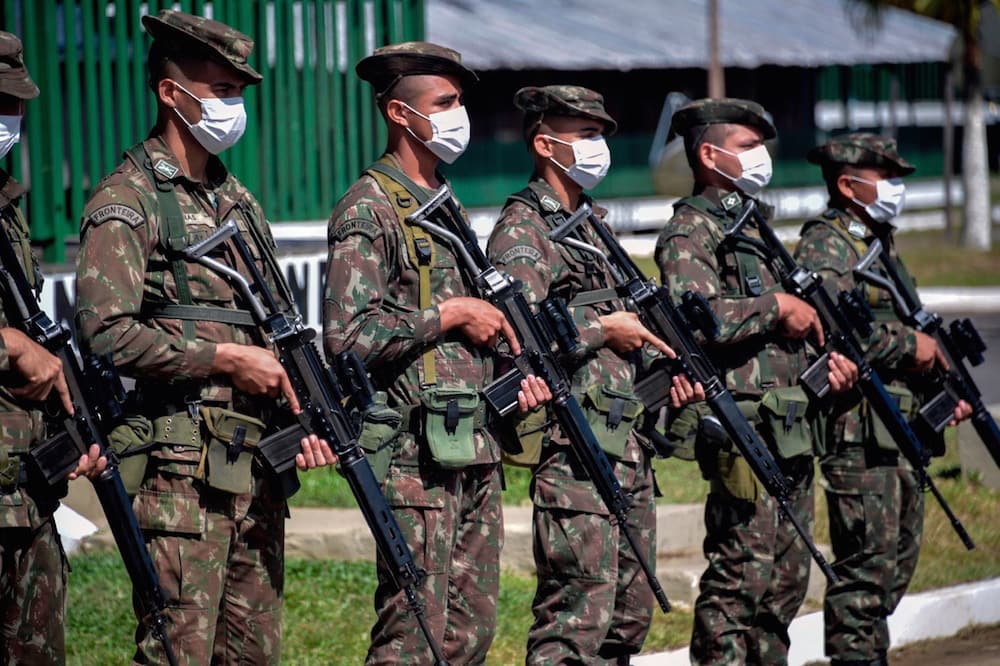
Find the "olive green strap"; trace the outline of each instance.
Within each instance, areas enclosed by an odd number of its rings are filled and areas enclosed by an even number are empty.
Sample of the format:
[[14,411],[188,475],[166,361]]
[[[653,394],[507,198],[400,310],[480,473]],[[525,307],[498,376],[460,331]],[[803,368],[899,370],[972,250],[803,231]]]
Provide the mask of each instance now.
[[250,327],[257,326],[252,314],[247,310],[225,308],[210,306],[184,305],[168,303],[160,304],[144,304],[141,309],[141,314],[148,318],[158,318],[175,319],[183,321],[203,321]]

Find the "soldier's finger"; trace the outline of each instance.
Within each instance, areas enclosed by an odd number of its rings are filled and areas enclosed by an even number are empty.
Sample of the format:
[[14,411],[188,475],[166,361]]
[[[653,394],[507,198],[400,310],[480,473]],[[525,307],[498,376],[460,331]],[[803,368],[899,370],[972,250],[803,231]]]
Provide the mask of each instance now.
[[322,460],[322,465],[333,465],[337,463],[338,459],[336,455],[330,447],[328,442],[324,439],[319,439],[319,455]]
[[74,410],[71,397],[68,388],[64,375],[60,372],[57,377],[54,385],[64,409],[70,415],[74,415]]
[[281,393],[287,398],[292,413],[296,415],[301,411],[300,405],[286,373],[282,369],[281,376],[281,381],[280,387]]
[[814,311],[810,321],[810,326],[820,348],[825,347],[825,339],[822,325],[818,316]]
[[521,352],[521,346],[516,334],[506,317],[502,317],[501,324],[501,331],[504,337],[508,342],[513,356],[518,356]]
[[640,336],[643,342],[651,344],[667,358],[673,359],[677,356],[673,349],[662,340],[643,327]]
[[671,406],[676,409],[681,407],[684,403],[681,397],[677,386],[672,386],[670,389],[671,402]]
[[316,463],[315,454],[313,450],[313,444],[315,439],[315,435],[311,435],[303,438],[300,442],[301,450],[306,469],[310,469],[316,467]]
[[941,367],[945,370],[949,370],[949,365],[947,359],[939,347],[935,347],[935,363]]

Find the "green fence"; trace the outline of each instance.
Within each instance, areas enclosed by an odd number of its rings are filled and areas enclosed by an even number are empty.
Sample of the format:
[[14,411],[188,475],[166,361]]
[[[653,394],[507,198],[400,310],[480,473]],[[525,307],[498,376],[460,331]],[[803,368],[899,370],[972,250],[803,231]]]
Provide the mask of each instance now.
[[375,157],[385,144],[385,124],[378,122],[369,88],[354,73],[353,64],[380,44],[424,38],[424,0],[180,0],[5,0],[0,18],[2,29],[20,35],[24,43],[26,64],[41,90],[41,96],[27,104],[22,143],[2,165],[29,187],[25,208],[34,239],[44,245],[46,261],[63,261],[66,237],[77,234],[79,214],[93,185],[119,162],[123,150],[144,137],[155,120],[156,106],[145,80],[145,57],[150,41],[141,26],[140,16],[170,7],[214,18],[244,31],[257,42],[250,63],[264,75],[264,82],[245,91],[249,128],[240,142],[223,156],[227,164],[258,197],[271,220],[323,219],[366,163]]

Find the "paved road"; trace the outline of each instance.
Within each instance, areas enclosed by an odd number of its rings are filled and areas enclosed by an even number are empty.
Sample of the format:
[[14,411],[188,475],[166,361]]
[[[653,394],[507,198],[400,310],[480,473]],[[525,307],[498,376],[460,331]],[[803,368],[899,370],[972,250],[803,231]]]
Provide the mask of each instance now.
[[[983,394],[984,401],[989,405],[1000,403],[1000,313],[978,313],[970,316],[987,345],[984,364],[972,370],[973,377]],[[949,322],[957,316],[946,316],[945,320]]]

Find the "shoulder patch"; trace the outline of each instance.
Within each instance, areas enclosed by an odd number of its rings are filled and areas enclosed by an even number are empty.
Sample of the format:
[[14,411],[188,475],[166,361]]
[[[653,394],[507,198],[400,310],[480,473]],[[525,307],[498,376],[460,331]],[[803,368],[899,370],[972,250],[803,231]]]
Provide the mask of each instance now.
[[867,226],[862,222],[855,220],[851,220],[847,228],[847,232],[853,237],[859,239],[864,239],[868,232]]
[[725,211],[729,211],[741,205],[741,199],[738,193],[734,192],[731,192],[721,198],[720,202]]
[[536,262],[541,259],[542,254],[540,250],[531,246],[523,245],[518,245],[507,249],[499,258],[498,263],[506,264],[518,259],[524,258],[532,262]]
[[558,211],[561,207],[561,203],[548,195],[544,195],[540,200],[540,204],[542,208],[551,212]]
[[146,219],[143,215],[134,209],[123,204],[108,204],[97,209],[88,215],[88,219],[95,225],[99,225],[111,219],[116,219],[124,222],[134,229],[145,223]]
[[337,241],[342,241],[350,235],[359,234],[365,236],[372,242],[383,233],[382,229],[376,224],[370,221],[361,219],[352,219],[342,224],[336,228],[333,235]]
[[153,169],[160,174],[169,179],[174,178],[179,172],[178,167],[160,158],[153,166]]

